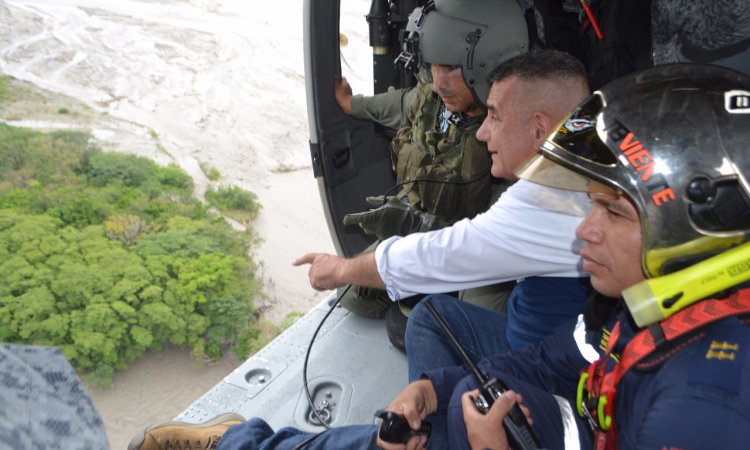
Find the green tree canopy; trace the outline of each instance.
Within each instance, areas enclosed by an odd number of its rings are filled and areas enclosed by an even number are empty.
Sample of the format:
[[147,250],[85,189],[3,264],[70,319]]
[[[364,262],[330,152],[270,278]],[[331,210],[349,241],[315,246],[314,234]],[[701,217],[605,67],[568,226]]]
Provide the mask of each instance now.
[[45,134],[0,123],[0,341],[58,346],[76,368],[107,384],[115,369],[122,369],[148,349],[158,349],[166,342],[191,347],[195,354],[216,357],[237,344],[244,357],[249,342],[269,327],[256,321],[252,302],[263,296],[256,275],[256,265],[247,254],[254,242],[250,233],[238,232],[192,196],[193,180],[175,165],[163,167],[143,157],[101,152],[85,133],[65,132]]

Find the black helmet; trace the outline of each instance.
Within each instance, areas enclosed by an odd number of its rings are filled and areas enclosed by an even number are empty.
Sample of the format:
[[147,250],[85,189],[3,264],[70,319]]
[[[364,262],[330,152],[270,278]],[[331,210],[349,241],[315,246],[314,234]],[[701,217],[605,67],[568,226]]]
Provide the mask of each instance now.
[[475,101],[484,106],[490,90],[486,77],[493,69],[506,60],[519,55],[529,50],[528,33],[524,15],[516,0],[434,0],[414,10],[405,31],[403,46],[404,50],[396,61],[396,66],[417,74],[422,83],[431,84],[429,63],[460,67],[460,72],[467,86],[471,88]]
[[589,178],[626,194],[637,206],[643,229],[642,266],[647,277],[656,277],[677,271],[746,241],[750,230],[750,186],[747,178],[750,174],[750,77],[726,68],[700,64],[678,64],[657,67],[622,78],[597,91],[570,114],[540,147],[541,152],[517,171],[518,176],[547,185],[569,189],[587,190]]

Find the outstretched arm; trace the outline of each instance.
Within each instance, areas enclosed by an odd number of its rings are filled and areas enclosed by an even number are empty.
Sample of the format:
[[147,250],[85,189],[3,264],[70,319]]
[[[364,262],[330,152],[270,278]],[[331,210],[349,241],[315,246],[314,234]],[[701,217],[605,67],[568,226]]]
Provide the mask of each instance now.
[[[534,276],[579,277],[588,275],[581,268],[580,248],[582,243],[575,238],[575,230],[582,220],[582,216],[567,214],[573,207],[588,208],[589,200],[581,193],[551,189],[522,180],[511,187],[488,211],[469,220],[465,219],[441,230],[408,235],[400,239],[385,240],[377,247],[378,268],[392,298],[399,299],[415,293],[426,294],[448,292]],[[545,224],[533,228],[530,224]]]
[[293,266],[299,266],[303,264],[310,264],[309,277],[311,286],[317,290],[330,290],[350,284],[354,284],[367,287],[385,289],[386,287],[378,272],[374,252],[366,252],[351,258],[344,258],[333,255],[321,253],[309,253],[293,261]]

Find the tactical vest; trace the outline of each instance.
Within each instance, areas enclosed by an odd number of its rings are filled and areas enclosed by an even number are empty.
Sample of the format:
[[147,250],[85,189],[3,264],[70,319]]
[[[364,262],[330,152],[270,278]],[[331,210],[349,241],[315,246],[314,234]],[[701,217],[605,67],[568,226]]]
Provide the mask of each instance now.
[[[391,144],[392,164],[399,184],[418,179],[446,181],[468,181],[476,179],[487,173],[492,165],[486,144],[476,139],[476,132],[481,124],[471,124],[462,129],[451,123],[446,133],[436,131],[437,114],[440,107],[440,98],[428,88],[422,85],[417,85],[418,93],[409,110],[409,115],[412,125],[399,129]],[[398,194],[399,199],[407,195],[411,208],[432,214],[442,221],[453,223],[466,217],[470,218],[486,209],[490,188],[490,177],[486,176],[475,182],[463,185],[448,184],[432,182],[418,182],[406,184]]]

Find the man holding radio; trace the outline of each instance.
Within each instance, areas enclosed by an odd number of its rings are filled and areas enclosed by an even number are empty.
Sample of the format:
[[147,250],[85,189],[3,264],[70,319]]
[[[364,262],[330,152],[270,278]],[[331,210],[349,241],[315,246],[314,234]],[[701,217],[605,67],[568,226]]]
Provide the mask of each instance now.
[[478,366],[486,375],[502,380],[512,389],[500,395],[485,415],[475,405],[477,385],[463,366],[429,371],[399,394],[387,410],[405,418],[412,429],[418,430],[426,418],[432,423],[432,436],[407,436],[406,444],[380,440],[376,424],[336,428],[315,437],[287,427],[275,433],[259,419],[229,428],[220,441],[218,449],[373,448],[408,450],[432,448],[508,450],[509,446],[502,420],[514,405],[521,402],[543,449],[690,449],[743,448],[750,439],[750,306],[749,271],[750,236],[750,158],[746,151],[750,135],[750,77],[728,69],[704,65],[677,65],[654,68],[616,81],[597,92],[573,111],[542,145],[540,153],[518,171],[520,177],[547,185],[588,192],[594,207],[575,232],[583,242],[582,257],[598,294],[590,300],[581,318],[561,327],[539,344],[482,359]]
[[[540,147],[541,153],[518,170],[519,177],[550,186],[588,192],[594,207],[576,232],[583,242],[582,257],[598,295],[592,298],[578,323],[560,327],[539,345],[482,360],[478,367],[489,375],[505,381],[514,391],[505,392],[485,416],[474,405],[476,385],[462,367],[430,371],[401,394],[402,403],[391,407],[413,422],[440,411],[446,414],[450,449],[508,449],[502,419],[522,394],[543,448],[602,448],[707,449],[743,447],[750,438],[750,290],[747,286],[750,244],[746,243],[750,225],[750,159],[746,153],[750,132],[750,76],[708,65],[675,65],[656,68],[613,82],[582,103]],[[414,437],[408,448],[419,448]]]

